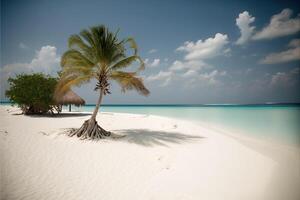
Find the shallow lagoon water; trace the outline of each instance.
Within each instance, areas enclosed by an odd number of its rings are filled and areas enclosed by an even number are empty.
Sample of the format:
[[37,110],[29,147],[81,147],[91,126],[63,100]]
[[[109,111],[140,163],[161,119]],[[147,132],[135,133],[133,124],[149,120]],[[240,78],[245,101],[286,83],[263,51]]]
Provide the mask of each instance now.
[[[229,133],[245,134],[249,136],[259,137],[268,140],[275,140],[284,144],[300,146],[300,107],[298,104],[294,105],[199,105],[195,106],[169,105],[157,105],[153,106],[145,105],[105,105],[100,107],[100,111],[107,112],[132,113],[138,114],[155,115],[163,116],[191,121],[197,123],[219,128]],[[91,111],[94,109],[94,105],[89,105],[78,108],[73,107],[73,111]]]
[[[100,108],[100,112],[109,112],[128,113],[150,115],[157,115],[190,121],[202,125],[216,128],[230,134],[242,134],[247,136],[269,140],[278,142],[282,144],[296,146],[300,148],[300,104],[288,104],[272,105],[264,104],[262,105],[102,105]],[[90,112],[94,110],[95,105],[85,105],[87,106],[78,107],[72,106],[72,111],[85,111]],[[68,110],[68,106],[64,106],[63,110]],[[8,103],[0,103],[3,105],[11,105]]]

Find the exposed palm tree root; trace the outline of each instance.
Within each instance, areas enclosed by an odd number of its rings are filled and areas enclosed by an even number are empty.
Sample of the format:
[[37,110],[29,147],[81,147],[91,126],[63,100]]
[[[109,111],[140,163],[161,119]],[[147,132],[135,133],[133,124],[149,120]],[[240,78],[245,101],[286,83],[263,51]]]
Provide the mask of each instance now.
[[71,137],[76,135],[78,137],[82,139],[101,139],[103,138],[112,136],[112,133],[103,129],[103,128],[98,125],[97,121],[89,119],[88,121],[87,119],[79,129],[72,130],[68,135],[71,136]]

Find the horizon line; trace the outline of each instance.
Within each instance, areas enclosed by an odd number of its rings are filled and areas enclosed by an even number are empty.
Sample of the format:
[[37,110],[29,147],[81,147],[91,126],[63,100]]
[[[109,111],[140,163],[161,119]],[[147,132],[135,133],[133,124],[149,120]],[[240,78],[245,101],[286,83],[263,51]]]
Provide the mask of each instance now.
[[[164,103],[162,104],[155,104],[157,103],[151,104],[125,104],[116,104],[118,103],[110,104],[103,104],[100,106],[191,106],[189,107],[198,106],[267,106],[286,105],[300,105],[300,102],[267,102],[261,103],[243,103],[239,104],[231,103],[225,103],[207,104],[201,104],[203,103],[196,104],[190,103],[192,104],[186,104],[182,103],[176,104],[173,103],[169,104]],[[13,104],[13,102],[9,101],[4,101],[0,100],[0,104],[11,103]],[[97,104],[88,103],[90,104],[86,104],[83,106],[94,106]]]

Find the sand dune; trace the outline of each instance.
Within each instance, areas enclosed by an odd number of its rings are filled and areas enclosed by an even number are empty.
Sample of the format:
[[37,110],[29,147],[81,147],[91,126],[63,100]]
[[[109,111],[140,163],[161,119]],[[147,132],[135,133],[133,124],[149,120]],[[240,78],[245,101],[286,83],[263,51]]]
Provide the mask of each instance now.
[[0,106],[1,180],[1,199],[47,200],[58,199],[86,200],[151,199],[198,199],[263,200],[295,200],[300,198],[300,150],[276,145],[271,147],[264,144],[232,137],[215,130],[210,129],[187,122],[156,116],[110,113],[100,113],[97,120],[105,129],[127,136],[120,139],[109,139],[97,141],[85,141],[68,137],[63,133],[70,128],[78,128],[84,120],[89,118],[89,113],[64,114],[56,117],[46,116],[27,116],[19,115],[20,111],[16,108],[8,106]]

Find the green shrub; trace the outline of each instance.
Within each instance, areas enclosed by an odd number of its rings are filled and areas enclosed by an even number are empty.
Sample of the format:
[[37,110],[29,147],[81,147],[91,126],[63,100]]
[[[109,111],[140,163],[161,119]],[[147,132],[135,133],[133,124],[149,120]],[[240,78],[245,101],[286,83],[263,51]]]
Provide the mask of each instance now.
[[53,112],[57,107],[53,99],[54,90],[57,83],[57,79],[49,76],[46,76],[40,73],[33,74],[24,74],[18,75],[14,78],[9,78],[8,81],[10,88],[6,91],[6,95],[10,100],[13,104],[17,104],[22,110],[24,114],[39,114],[46,113],[50,111]]

